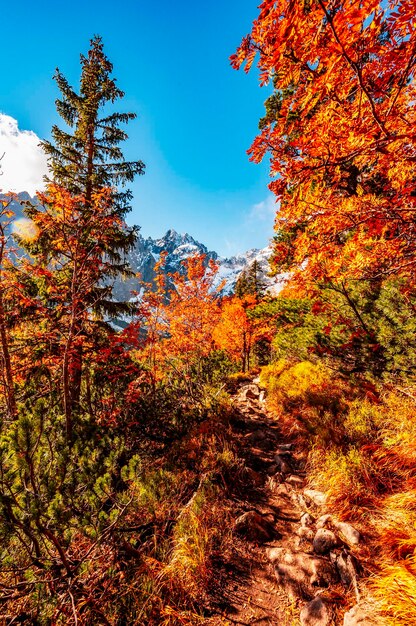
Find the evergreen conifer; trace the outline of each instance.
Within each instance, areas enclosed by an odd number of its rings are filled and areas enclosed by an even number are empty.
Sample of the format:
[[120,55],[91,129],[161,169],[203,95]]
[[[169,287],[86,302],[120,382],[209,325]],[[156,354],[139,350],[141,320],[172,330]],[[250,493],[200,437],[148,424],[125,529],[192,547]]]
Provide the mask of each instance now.
[[[72,413],[79,410],[85,345],[101,335],[91,322],[93,313],[101,324],[104,316],[114,318],[131,310],[131,305],[112,300],[112,283],[119,274],[132,275],[125,256],[136,240],[136,229],[127,227],[124,218],[130,208],[131,192],[125,189],[126,183],[131,182],[137,174],[143,174],[145,166],[141,160],[127,162],[119,145],[128,136],[120,126],[136,118],[134,113],[108,112],[108,106],[124,96],[111,75],[112,65],[104,53],[102,39],[96,35],[91,41],[91,46],[87,56],[81,55],[81,75],[79,93],[74,90],[60,71],[56,71],[55,78],[62,95],[56,102],[57,110],[69,129],[64,131],[54,124],[52,131],[53,141],[45,141],[41,144],[48,157],[50,172],[46,194],[40,197],[41,205],[27,205],[26,212],[39,229],[39,236],[32,241],[22,243],[32,256],[38,275],[42,267],[59,275],[59,299],[62,310],[71,311],[66,351],[64,393],[68,433],[72,431]],[[48,320],[56,318],[56,307],[50,296],[51,286],[44,305],[51,310]]]

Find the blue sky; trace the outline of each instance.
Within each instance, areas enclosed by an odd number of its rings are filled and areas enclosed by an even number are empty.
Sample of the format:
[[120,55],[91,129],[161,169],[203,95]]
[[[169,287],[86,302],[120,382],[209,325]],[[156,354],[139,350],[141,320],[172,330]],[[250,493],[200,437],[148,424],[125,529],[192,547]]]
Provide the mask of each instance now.
[[256,165],[248,161],[246,151],[257,132],[258,119],[263,115],[263,103],[268,94],[267,88],[259,89],[256,72],[249,75],[230,69],[229,58],[257,15],[257,3],[252,0],[215,0],[200,2],[185,0],[152,2],[141,0],[106,1],[75,0],[70,3],[40,1],[36,3],[21,0],[2,7],[3,51],[0,58],[2,82],[0,112],[17,119],[20,129],[33,131],[40,137],[48,137],[52,123],[58,121],[53,100],[59,95],[51,78],[57,65],[75,87],[79,81],[79,53],[87,51],[90,38],[97,33],[103,37],[106,52],[114,66],[114,74],[126,96],[117,108],[137,112],[139,118],[128,126],[129,140],[124,149],[128,158],[141,158],[146,164],[148,172],[131,186],[134,192],[133,211],[129,220],[142,226],[142,235],[159,236],[170,227],[189,233],[225,256],[252,247],[264,247],[272,235],[273,205],[267,187],[268,180],[267,163]]

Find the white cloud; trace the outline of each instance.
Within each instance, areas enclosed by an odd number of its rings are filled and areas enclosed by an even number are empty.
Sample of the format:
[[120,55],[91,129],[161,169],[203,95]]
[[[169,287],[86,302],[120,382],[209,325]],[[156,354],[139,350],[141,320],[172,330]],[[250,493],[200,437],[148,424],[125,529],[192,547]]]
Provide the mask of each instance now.
[[274,234],[274,224],[276,213],[279,209],[280,204],[276,203],[274,195],[268,194],[263,201],[245,207],[241,214],[241,221],[235,224],[232,231],[228,230],[223,237],[223,254],[230,256],[245,253],[248,249],[255,248],[262,249],[268,246]]
[[44,187],[43,177],[47,172],[47,162],[46,157],[39,145],[39,138],[33,131],[23,131],[19,129],[17,120],[7,115],[0,113],[0,157],[4,154],[0,162],[1,169],[0,184],[0,190],[4,193],[11,191],[17,192],[26,191],[31,195]]
[[271,194],[266,197],[266,199],[252,206],[248,216],[248,221],[253,222],[257,221],[266,222],[269,224],[273,224],[275,215],[278,207],[275,200],[275,196]]

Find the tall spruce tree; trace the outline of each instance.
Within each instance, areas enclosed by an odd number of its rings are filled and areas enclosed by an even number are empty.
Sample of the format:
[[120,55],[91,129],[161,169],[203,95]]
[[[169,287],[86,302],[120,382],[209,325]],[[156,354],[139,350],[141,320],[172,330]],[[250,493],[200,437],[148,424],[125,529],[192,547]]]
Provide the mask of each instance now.
[[[136,118],[136,113],[115,112],[107,114],[107,106],[124,97],[124,92],[117,87],[116,80],[111,77],[113,66],[104,53],[102,39],[96,35],[91,41],[87,56],[81,55],[81,73],[79,94],[72,88],[62,73],[57,69],[54,77],[63,97],[56,100],[57,111],[69,128],[64,131],[55,124],[52,128],[53,141],[42,141],[41,145],[48,157],[51,174],[47,182],[63,188],[78,198],[83,198],[83,206],[78,210],[80,218],[90,217],[93,212],[93,196],[106,188],[111,189],[111,201],[107,210],[108,220],[103,220],[101,227],[105,229],[107,223],[112,226],[102,251],[107,259],[105,275],[101,279],[113,278],[122,273],[129,273],[129,268],[124,255],[134,244],[136,237],[136,229],[127,227],[124,221],[125,216],[130,210],[131,191],[125,188],[126,183],[132,182],[135,176],[144,174],[145,166],[142,161],[126,161],[119,144],[127,139],[127,134],[120,126]],[[111,289],[103,288],[101,301],[97,299],[95,309],[113,316],[126,311],[126,304],[113,302],[111,298]],[[47,233],[43,233],[43,238],[47,245]],[[90,236],[86,228],[85,237]]]
[[[24,244],[32,256],[37,267],[52,268],[61,275],[59,299],[65,309],[71,312],[71,323],[66,345],[63,388],[68,435],[72,434],[72,414],[79,409],[85,348],[94,338],[94,327],[91,323],[91,315],[115,317],[129,311],[129,304],[112,300],[112,281],[120,274],[131,274],[125,255],[135,242],[136,230],[125,225],[124,217],[130,209],[131,192],[125,189],[126,183],[131,182],[137,174],[143,174],[145,166],[142,161],[127,162],[119,145],[128,136],[120,126],[135,118],[135,113],[108,113],[108,107],[124,95],[112,77],[112,65],[104,53],[101,38],[96,36],[91,41],[91,46],[87,56],[81,55],[81,75],[79,93],[74,90],[60,71],[56,71],[55,78],[62,95],[56,102],[58,112],[68,127],[65,131],[54,125],[52,131],[53,141],[45,141],[41,144],[49,158],[50,174],[46,195],[40,198],[42,205],[28,205],[26,212],[39,228],[40,234],[35,240]],[[48,319],[56,318],[56,306],[52,302],[52,313]],[[87,320],[86,311],[91,313]]]

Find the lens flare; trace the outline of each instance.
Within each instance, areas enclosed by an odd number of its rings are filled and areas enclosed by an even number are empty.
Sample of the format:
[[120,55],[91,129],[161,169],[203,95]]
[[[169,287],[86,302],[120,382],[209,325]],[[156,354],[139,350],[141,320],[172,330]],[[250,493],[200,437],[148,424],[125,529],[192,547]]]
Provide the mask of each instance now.
[[31,241],[35,240],[38,236],[39,230],[35,223],[31,220],[27,218],[19,218],[13,222],[13,233],[19,236],[22,240],[27,241]]

